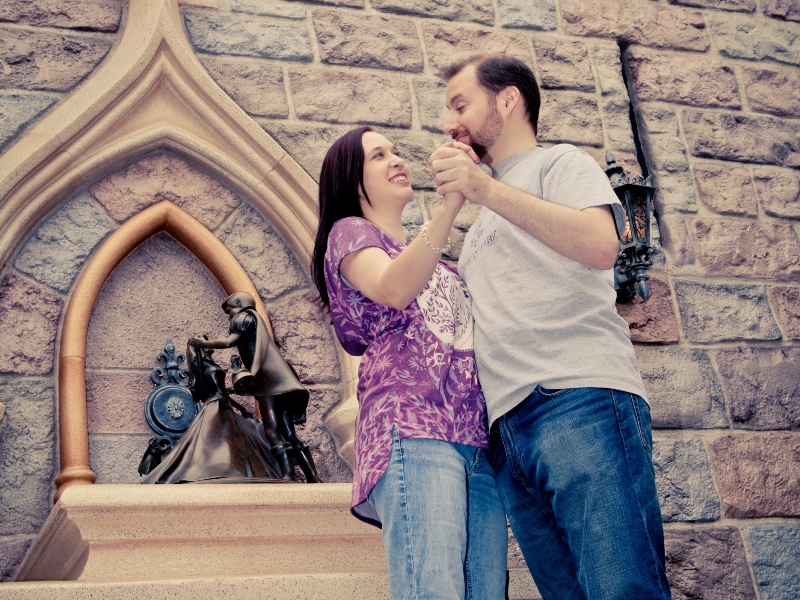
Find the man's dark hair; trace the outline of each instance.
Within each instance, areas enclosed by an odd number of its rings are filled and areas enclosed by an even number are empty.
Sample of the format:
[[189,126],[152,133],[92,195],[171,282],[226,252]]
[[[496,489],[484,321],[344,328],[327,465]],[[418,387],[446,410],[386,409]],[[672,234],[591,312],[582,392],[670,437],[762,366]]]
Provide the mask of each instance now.
[[539,88],[534,75],[530,68],[520,60],[504,55],[496,56],[480,56],[472,57],[449,67],[443,73],[443,78],[447,81],[458,74],[466,67],[475,64],[478,83],[486,92],[490,99],[494,99],[504,88],[512,86],[517,88],[524,99],[527,116],[535,135],[538,133],[538,118],[541,104]]

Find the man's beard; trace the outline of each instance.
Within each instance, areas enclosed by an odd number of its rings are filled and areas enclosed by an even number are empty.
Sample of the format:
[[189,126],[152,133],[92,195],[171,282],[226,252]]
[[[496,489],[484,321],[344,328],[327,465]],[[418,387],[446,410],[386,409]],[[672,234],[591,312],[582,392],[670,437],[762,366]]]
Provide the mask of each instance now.
[[486,156],[502,133],[503,125],[503,121],[494,103],[490,102],[487,114],[477,131],[473,134],[468,130],[469,144],[480,159]]

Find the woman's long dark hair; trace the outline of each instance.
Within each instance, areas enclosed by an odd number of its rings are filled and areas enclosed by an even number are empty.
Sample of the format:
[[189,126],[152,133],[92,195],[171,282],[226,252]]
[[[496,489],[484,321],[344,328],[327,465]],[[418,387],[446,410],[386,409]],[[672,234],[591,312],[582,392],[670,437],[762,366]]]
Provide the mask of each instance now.
[[335,222],[341,219],[352,216],[363,217],[359,197],[359,189],[368,203],[369,201],[363,182],[363,172],[365,157],[362,142],[363,134],[373,130],[365,126],[351,130],[334,142],[328,151],[321,168],[319,186],[319,202],[320,218],[311,261],[311,270],[313,279],[324,305],[328,307],[330,303],[324,273],[324,260],[330,232]]

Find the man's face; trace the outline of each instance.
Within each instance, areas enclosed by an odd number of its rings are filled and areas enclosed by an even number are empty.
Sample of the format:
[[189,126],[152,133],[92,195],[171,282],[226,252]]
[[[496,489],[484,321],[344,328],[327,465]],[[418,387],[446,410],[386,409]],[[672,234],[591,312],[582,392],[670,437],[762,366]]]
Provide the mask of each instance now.
[[449,80],[446,87],[447,116],[443,126],[443,131],[454,139],[472,147],[481,159],[490,151],[502,133],[504,122],[497,108],[495,98],[490,98],[478,82],[474,65],[469,65]]

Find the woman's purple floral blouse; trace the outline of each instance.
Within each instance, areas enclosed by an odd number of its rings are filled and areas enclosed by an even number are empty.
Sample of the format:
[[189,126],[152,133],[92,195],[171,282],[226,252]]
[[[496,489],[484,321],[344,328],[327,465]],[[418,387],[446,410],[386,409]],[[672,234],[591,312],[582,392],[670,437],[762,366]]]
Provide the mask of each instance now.
[[406,309],[400,310],[375,303],[349,285],[339,273],[341,261],[349,254],[368,247],[382,248],[391,258],[395,259],[406,246],[382,232],[377,226],[362,218],[349,217],[335,223],[330,233],[324,268],[334,329],[344,349],[351,355],[362,355],[357,392],[359,411],[356,423],[354,487],[351,508],[354,515],[368,522],[379,523],[378,516],[367,500],[368,495],[386,470],[390,459],[393,426],[401,438],[425,438],[487,448],[485,402],[479,386],[472,342],[473,323],[470,296],[454,268],[440,262],[426,287]]

